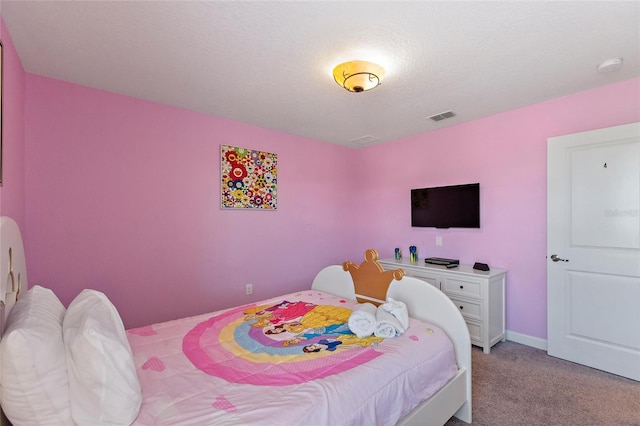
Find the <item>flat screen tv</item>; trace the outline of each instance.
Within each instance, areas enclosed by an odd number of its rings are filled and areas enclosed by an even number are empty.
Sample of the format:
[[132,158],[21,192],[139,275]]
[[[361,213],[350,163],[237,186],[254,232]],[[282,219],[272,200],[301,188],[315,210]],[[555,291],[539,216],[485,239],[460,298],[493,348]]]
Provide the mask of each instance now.
[[458,228],[480,228],[480,183],[469,184],[415,189],[411,189],[411,222],[413,227]]

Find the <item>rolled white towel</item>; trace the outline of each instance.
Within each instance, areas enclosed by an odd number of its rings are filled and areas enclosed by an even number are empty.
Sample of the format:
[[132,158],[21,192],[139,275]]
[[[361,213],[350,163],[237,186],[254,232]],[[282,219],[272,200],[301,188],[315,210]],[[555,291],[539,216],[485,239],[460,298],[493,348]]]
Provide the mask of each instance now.
[[375,337],[388,338],[392,338],[401,335],[404,331],[404,329],[397,318],[390,313],[385,310],[381,307],[379,307],[376,312],[376,327],[374,333]]
[[382,309],[388,312],[395,317],[399,321],[401,326],[406,330],[409,326],[409,312],[405,303],[398,300],[395,300],[390,297],[387,298],[387,302],[382,304]]
[[376,306],[370,303],[363,303],[354,308],[348,319],[348,324],[350,331],[360,338],[368,337],[374,333],[376,326],[376,313],[377,309]]

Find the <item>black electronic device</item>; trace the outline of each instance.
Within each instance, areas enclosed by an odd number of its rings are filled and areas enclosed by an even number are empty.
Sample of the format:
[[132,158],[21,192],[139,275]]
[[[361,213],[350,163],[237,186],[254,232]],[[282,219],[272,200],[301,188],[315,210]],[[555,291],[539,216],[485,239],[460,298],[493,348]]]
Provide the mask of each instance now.
[[473,269],[479,270],[482,271],[489,271],[490,269],[488,265],[484,263],[482,263],[476,262],[473,267]]
[[480,183],[426,188],[411,189],[411,227],[456,228],[480,228]]
[[450,269],[455,268],[459,266],[459,264],[457,263],[451,263],[453,264],[448,264],[444,266],[448,269]]
[[[425,258],[425,263],[428,264],[440,265],[448,267],[454,267],[459,265],[459,260],[457,259],[453,259],[434,257],[428,257],[430,258]],[[450,265],[455,265],[453,266],[448,266]]]

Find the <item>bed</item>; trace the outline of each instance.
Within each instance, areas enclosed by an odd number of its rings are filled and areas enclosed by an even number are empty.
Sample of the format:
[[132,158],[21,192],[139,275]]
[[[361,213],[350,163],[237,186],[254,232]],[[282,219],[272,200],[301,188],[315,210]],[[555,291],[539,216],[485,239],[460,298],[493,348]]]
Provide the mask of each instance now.
[[[0,394],[4,412],[17,424],[32,424],[29,410],[40,413],[49,409],[58,424],[104,424],[165,425],[176,424],[255,425],[281,424],[346,425],[357,424],[442,425],[452,416],[471,423],[471,345],[467,327],[457,308],[443,293],[423,281],[404,276],[403,270],[386,271],[378,264],[376,250],[366,250],[364,262],[328,266],[318,273],[309,289],[242,306],[125,331],[116,310],[103,293],[85,290],[65,309],[50,291],[35,284],[27,290],[27,271],[20,231],[13,220],[4,216],[0,220],[0,305],[3,309],[2,324]],[[411,317],[408,329],[395,338],[357,337],[344,330],[348,314],[363,303],[381,304],[388,299],[405,303]],[[25,344],[24,328],[38,323],[37,345],[47,345],[42,351]],[[21,380],[20,367],[36,385],[32,396],[14,383]],[[18,349],[10,352],[14,341]],[[38,299],[48,302],[40,307]],[[96,333],[102,338],[96,345]]]

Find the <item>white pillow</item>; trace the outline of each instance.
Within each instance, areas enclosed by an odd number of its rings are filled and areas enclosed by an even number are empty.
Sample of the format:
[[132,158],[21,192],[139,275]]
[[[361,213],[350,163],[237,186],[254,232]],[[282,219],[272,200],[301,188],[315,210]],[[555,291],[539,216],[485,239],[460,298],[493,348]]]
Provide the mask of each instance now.
[[9,420],[15,425],[72,425],[65,351],[62,334],[62,323],[65,312],[64,306],[51,290],[35,285],[20,297],[13,307],[7,320],[7,327],[0,344],[1,370],[1,405]]
[[106,424],[129,425],[134,421],[138,414],[142,400],[140,384],[136,372],[132,354],[122,321],[115,307],[103,293],[93,290],[83,290],[71,303],[64,318],[63,327],[64,344],[66,348],[72,418],[80,425],[91,425]]

